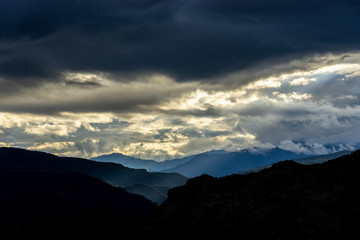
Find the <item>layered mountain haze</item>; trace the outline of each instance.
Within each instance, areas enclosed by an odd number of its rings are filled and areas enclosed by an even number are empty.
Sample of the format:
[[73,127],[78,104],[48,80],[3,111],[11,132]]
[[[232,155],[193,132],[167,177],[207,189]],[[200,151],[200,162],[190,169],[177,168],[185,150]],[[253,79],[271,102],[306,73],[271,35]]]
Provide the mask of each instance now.
[[118,163],[125,166],[130,168],[141,169],[145,169],[150,172],[155,171],[161,171],[175,167],[180,164],[184,163],[192,159],[195,156],[184,157],[186,158],[168,160],[159,162],[160,161],[149,160],[145,160],[124,155],[125,154],[117,153],[111,153],[113,154],[99,156],[94,158],[91,158],[91,160],[102,162],[109,162]]
[[304,157],[305,155],[284,150],[277,148],[272,149],[249,149],[237,152],[227,152],[217,151],[198,155],[194,157],[189,161],[183,164],[181,164],[173,168],[165,170],[164,172],[176,172],[188,177],[194,177],[206,174],[217,177],[234,174],[247,169],[268,165],[278,161],[294,159]]
[[0,168],[7,169],[13,171],[19,171],[21,170],[42,172],[52,174],[58,174],[76,172],[86,174],[92,176],[115,186],[125,187],[131,185],[143,183],[150,186],[159,187],[171,188],[182,185],[186,182],[187,178],[177,173],[150,173],[145,170],[127,168],[119,164],[111,163],[103,163],[86,160],[88,159],[58,157],[47,153],[11,148],[0,148]]
[[203,174],[208,174],[217,177],[219,177],[236,173],[250,171],[255,168],[261,168],[283,160],[290,160],[303,159],[299,162],[304,163],[307,161],[314,163],[323,161],[335,158],[345,154],[350,153],[350,151],[343,151],[327,155],[310,154],[307,152],[295,152],[277,148],[266,149],[256,148],[251,148],[236,152],[216,151],[207,152],[200,154],[194,155],[181,159],[169,160],[161,162],[157,162],[152,160],[143,160],[117,153],[97,157],[92,159],[92,160],[104,162],[115,162],[131,168],[151,170],[172,173],[174,172],[179,173],[187,177],[192,177],[199,176]]

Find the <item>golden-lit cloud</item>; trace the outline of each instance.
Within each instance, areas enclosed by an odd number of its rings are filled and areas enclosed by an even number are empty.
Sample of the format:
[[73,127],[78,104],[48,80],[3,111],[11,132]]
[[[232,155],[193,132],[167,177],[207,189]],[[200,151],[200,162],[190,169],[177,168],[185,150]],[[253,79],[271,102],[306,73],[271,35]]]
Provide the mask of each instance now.
[[270,77],[270,78],[258,80],[249,84],[249,85],[244,88],[247,89],[260,89],[275,88],[279,88],[281,85],[281,77],[279,78],[274,77]]
[[[352,55],[343,62],[342,57],[331,57],[328,65],[321,64],[290,72],[273,74],[266,77],[262,76],[244,84],[227,85],[228,81],[198,82],[178,82],[170,77],[162,74],[152,74],[139,76],[131,81],[119,80],[113,76],[105,73],[77,72],[67,72],[63,74],[64,81],[55,83],[47,83],[37,88],[24,89],[20,94],[14,94],[4,97],[0,104],[0,146],[16,146],[68,156],[89,157],[116,152],[148,159],[164,160],[217,149],[232,151],[256,146],[260,147],[281,146],[302,151],[301,146],[293,141],[297,140],[314,142],[318,137],[325,144],[324,136],[328,136],[332,143],[336,143],[336,137],[341,132],[352,133],[351,144],[357,143],[360,124],[359,79],[360,65],[349,61],[358,55]],[[233,74],[232,79],[241,78],[240,74]],[[326,151],[319,147],[317,151]]]
[[312,78],[308,79],[309,78],[299,77],[301,78],[297,78],[291,81],[290,80],[290,85],[294,86],[303,85],[307,85],[311,82],[315,82],[317,80],[316,78]]

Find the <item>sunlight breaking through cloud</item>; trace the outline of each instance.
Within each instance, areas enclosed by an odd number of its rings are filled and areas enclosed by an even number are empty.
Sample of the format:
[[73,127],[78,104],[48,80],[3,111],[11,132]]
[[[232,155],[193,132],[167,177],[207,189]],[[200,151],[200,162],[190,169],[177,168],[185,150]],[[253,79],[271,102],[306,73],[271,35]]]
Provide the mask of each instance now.
[[[178,82],[170,77],[161,74],[138,76],[136,80],[125,81],[123,76],[121,81],[106,73],[91,73],[69,72],[65,73],[64,82],[45,84],[35,89],[22,90],[21,94],[13,94],[3,98],[0,105],[0,146],[17,146],[30,149],[48,151],[56,154],[69,156],[90,157],[113,152],[121,152],[125,154],[148,159],[164,160],[217,149],[232,151],[259,146],[278,146],[295,151],[312,152],[332,152],[324,145],[331,144],[347,146],[343,136],[354,139],[351,144],[357,144],[359,140],[360,119],[359,84],[360,64],[355,63],[360,57],[354,54],[346,58],[332,56],[331,65],[312,66],[305,70],[274,74],[256,79],[244,84],[228,87],[226,81],[208,82]],[[309,142],[306,147],[297,142]],[[75,88],[68,85],[77,84]],[[235,75],[240,79],[242,75]]]

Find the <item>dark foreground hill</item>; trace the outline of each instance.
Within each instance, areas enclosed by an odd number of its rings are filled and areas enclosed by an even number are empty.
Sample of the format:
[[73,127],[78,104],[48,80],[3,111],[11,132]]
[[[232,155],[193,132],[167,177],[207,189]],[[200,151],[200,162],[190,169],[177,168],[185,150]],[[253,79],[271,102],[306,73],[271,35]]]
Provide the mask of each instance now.
[[[133,169],[125,167],[119,164],[111,163],[105,163],[76,158],[60,157],[47,153],[14,148],[0,148],[0,168],[15,171],[23,170],[28,171],[34,171],[52,174],[58,174],[76,172],[85,174],[99,179],[115,186],[125,187],[136,184],[144,184],[153,187],[165,187],[169,189],[178,186],[185,184],[187,178],[177,173],[150,173],[145,170],[139,169]],[[152,196],[156,196],[156,193],[150,194],[147,192],[146,196],[155,202],[158,198],[151,199]],[[136,193],[142,194],[138,188]]]
[[290,161],[286,161],[274,164],[271,168],[245,175],[234,175],[218,178],[205,175],[189,180],[186,185],[170,190],[168,198],[158,209],[154,217],[147,227],[144,235],[148,237],[155,237],[159,239],[300,239],[360,239],[360,196],[358,192],[360,188],[360,150],[351,154],[322,164],[308,165],[303,165]]
[[132,237],[136,236],[144,221],[152,212],[155,206],[152,202],[141,196],[129,193],[121,188],[114,187],[95,178],[77,173],[72,173],[56,175],[32,171],[9,171],[0,169],[0,235],[2,239],[118,239],[118,236]]

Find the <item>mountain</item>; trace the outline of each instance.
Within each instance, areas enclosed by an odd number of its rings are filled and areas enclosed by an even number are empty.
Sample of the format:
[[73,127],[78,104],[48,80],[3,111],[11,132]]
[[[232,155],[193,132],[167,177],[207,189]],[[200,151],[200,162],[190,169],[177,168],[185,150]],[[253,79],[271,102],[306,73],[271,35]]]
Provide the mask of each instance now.
[[351,154],[351,153],[355,151],[341,151],[337,152],[329,154],[321,155],[310,157],[300,158],[294,160],[297,162],[303,164],[313,164],[322,163],[326,161],[341,157],[342,156]]
[[193,156],[185,157],[185,158],[169,160],[161,162],[159,162],[152,160],[145,160],[124,155],[120,153],[111,153],[113,154],[99,156],[91,159],[92,160],[100,162],[110,162],[117,163],[130,168],[139,169],[144,169],[150,172],[156,172],[163,171],[163,170],[175,167],[180,164],[182,164],[188,161],[193,158]]
[[58,174],[76,172],[92,176],[110,184],[116,186],[125,187],[127,186],[141,183],[150,186],[165,186],[170,188],[182,185],[187,181],[187,178],[177,173],[150,173],[145,170],[127,168],[119,164],[111,163],[104,163],[77,158],[60,157],[46,153],[13,148],[0,148],[0,168],[17,171],[22,170],[35,171],[53,174]]
[[[330,154],[320,155],[308,157],[293,159],[297,163],[309,165],[310,164],[317,164],[322,163],[326,161],[341,157],[342,156],[347,155],[352,153],[354,151],[340,151],[338,152],[332,153]],[[266,168],[272,167],[270,166],[272,165],[267,165],[265,166],[261,166],[256,168],[248,169],[238,172],[238,174],[247,174],[253,172],[257,172]]]
[[51,174],[42,172],[23,170],[16,171],[0,169],[0,235],[4,239],[27,239],[33,237],[37,239],[72,239],[76,238],[87,239],[114,239],[117,235],[128,236],[135,236],[147,218],[152,214],[155,204],[141,196],[129,193],[121,188],[112,186],[95,178],[79,173]]
[[158,162],[151,160],[144,160],[128,156],[118,153],[114,153],[109,155],[105,155],[94,158],[91,160],[102,162],[112,162],[121,164],[127,167],[138,169],[145,169],[148,171],[158,171],[168,173],[176,172],[188,177],[194,177],[199,176],[202,174],[207,174],[218,177],[228,175],[256,167],[261,167],[283,160],[307,157],[309,155],[299,154],[277,148],[275,148],[270,150],[253,148],[254,149],[248,149],[237,152],[228,152],[220,150],[212,151],[179,159],[169,160],[162,162]]
[[248,169],[265,166],[280,161],[301,158],[308,156],[309,155],[299,154],[278,148],[268,149],[260,149],[255,148],[251,149],[248,149],[237,152],[230,152],[216,151],[197,155],[188,161],[173,168],[162,171],[165,172],[177,172],[189,178],[199,176],[203,174],[208,174],[212,176],[219,177],[239,172]]
[[144,236],[160,239],[259,239],[292,239],[296,240],[309,239],[360,239],[360,196],[357,192],[360,188],[360,150],[351,154],[320,164],[304,165],[291,161],[283,161],[259,172],[242,175],[234,174],[226,177],[216,178],[206,175],[191,179],[183,186],[171,189],[167,199],[157,210],[145,229]]

